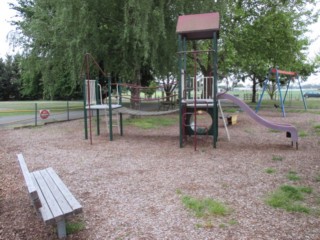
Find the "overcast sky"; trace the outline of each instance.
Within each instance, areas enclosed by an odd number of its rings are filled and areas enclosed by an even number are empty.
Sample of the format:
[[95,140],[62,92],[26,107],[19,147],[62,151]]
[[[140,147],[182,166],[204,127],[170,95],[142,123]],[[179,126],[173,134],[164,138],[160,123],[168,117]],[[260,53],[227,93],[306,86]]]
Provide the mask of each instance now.
[[14,11],[9,9],[8,3],[11,2],[15,2],[15,0],[0,0],[0,58],[4,58],[7,54],[12,55],[14,54],[13,49],[9,47],[9,44],[7,40],[7,36],[10,31],[13,31],[14,28],[10,25],[8,21],[10,21],[12,17],[15,13]]
[[[9,9],[9,5],[7,4],[10,2],[15,4],[16,0],[0,0],[0,58],[3,58],[7,55],[5,54],[14,55],[17,50],[10,47],[9,43],[7,40],[7,36],[10,31],[14,31],[14,27],[12,27],[9,23],[10,19],[11,21],[14,15],[16,15],[14,11]],[[320,52],[320,22],[317,23],[309,27],[310,31],[311,32],[307,35],[311,38],[309,39],[313,39],[317,38],[315,42],[312,43],[309,50],[309,57],[312,58],[316,55],[315,54]],[[311,76],[313,77],[310,77],[310,81],[314,82],[315,81],[320,82],[320,77],[315,76]],[[317,8],[320,9],[320,1],[318,1],[318,4]]]

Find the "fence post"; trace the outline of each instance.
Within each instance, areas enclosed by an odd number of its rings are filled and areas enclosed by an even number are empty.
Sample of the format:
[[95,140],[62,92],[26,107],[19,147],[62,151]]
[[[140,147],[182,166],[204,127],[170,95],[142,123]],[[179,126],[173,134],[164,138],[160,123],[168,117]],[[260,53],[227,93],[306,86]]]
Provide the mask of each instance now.
[[38,113],[37,107],[37,103],[35,103],[35,126],[37,126],[37,111]]
[[69,115],[69,101],[67,99],[67,121],[69,121],[70,120]]

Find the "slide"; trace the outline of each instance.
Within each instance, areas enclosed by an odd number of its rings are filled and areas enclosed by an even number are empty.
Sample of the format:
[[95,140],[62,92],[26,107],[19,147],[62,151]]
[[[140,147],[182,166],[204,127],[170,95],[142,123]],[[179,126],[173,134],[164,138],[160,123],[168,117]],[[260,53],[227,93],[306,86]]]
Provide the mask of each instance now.
[[293,125],[289,124],[277,123],[271,122],[259,116],[256,112],[251,109],[248,105],[238,98],[226,93],[218,93],[217,98],[220,99],[224,99],[232,101],[233,103],[237,105],[253,119],[258,123],[268,128],[281,131],[289,132],[292,140],[292,144],[295,144],[297,149],[298,147],[298,135],[297,130]]

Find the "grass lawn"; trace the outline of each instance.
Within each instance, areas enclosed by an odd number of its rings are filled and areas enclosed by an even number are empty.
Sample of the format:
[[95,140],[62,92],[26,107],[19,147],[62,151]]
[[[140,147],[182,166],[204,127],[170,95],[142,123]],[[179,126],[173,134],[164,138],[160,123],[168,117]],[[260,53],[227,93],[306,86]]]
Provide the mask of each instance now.
[[[69,107],[69,110],[81,110],[83,107],[83,101],[78,101],[15,101],[4,101],[0,102],[0,117],[8,116],[23,115],[34,114],[35,110],[39,111],[41,109],[47,109],[53,112],[65,112]],[[292,93],[289,92],[286,100],[284,105],[286,112],[304,112],[304,105],[299,91],[292,91]],[[309,98],[305,100],[306,104],[309,111],[320,114],[320,98]],[[260,109],[274,108],[274,104],[279,105],[279,100],[270,100],[268,95],[266,93],[261,103]],[[242,100],[244,100],[244,95],[250,93],[247,91],[231,91],[227,92],[238,97]],[[253,109],[255,109],[258,103],[253,103],[248,100],[244,101]],[[224,110],[228,111],[227,109]]]
[[0,102],[0,117],[8,116],[25,115],[34,114],[35,110],[39,111],[41,109],[47,109],[51,111],[52,112],[65,112],[69,107],[69,110],[81,110],[83,107],[83,102],[81,101],[27,101],[5,101]]

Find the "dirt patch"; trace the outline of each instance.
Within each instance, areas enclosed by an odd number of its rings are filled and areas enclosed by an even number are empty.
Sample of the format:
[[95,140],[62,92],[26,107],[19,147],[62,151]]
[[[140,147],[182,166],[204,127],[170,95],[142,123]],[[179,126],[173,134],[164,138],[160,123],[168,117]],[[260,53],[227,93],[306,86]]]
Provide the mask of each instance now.
[[[320,177],[320,138],[314,127],[320,124],[320,115],[308,113],[287,113],[287,118],[282,118],[278,112],[266,112],[260,111],[260,115],[275,122],[290,123],[296,126],[298,130],[304,132],[305,137],[299,139],[299,150],[295,150],[284,132],[273,131],[257,124],[244,113],[239,113],[237,124],[229,127],[231,141],[227,141],[227,136],[222,124],[219,128],[219,139],[216,150],[212,146],[212,136],[202,136],[197,139],[197,151],[194,151],[194,139],[189,137],[183,148],[179,148],[178,122],[175,126],[144,130],[130,126],[124,126],[124,136],[119,136],[115,130],[114,141],[110,142],[103,127],[101,136],[93,136],[93,145],[84,139],[83,120],[52,124],[36,128],[12,130],[8,129],[1,130],[0,171],[0,239],[56,239],[55,228],[44,225],[31,207],[22,175],[17,160],[16,153],[23,153],[30,171],[52,166],[83,206],[84,211],[82,215],[69,220],[85,222],[85,229],[67,237],[67,239],[319,239],[320,182],[316,179]],[[313,193],[306,199],[306,203],[312,210],[311,214],[291,213],[267,206],[264,201],[266,195],[283,184],[312,187]],[[228,216],[209,219],[198,219],[184,207],[181,201],[182,194],[197,197],[210,197],[225,203],[232,211]],[[300,177],[299,181],[290,181],[286,176],[289,171],[295,171]],[[272,160],[274,155],[280,157],[281,161]],[[271,174],[265,171],[269,168],[276,170]]]

